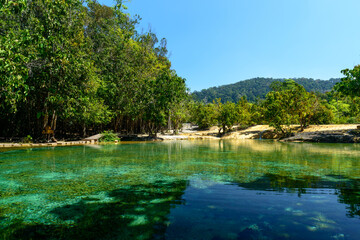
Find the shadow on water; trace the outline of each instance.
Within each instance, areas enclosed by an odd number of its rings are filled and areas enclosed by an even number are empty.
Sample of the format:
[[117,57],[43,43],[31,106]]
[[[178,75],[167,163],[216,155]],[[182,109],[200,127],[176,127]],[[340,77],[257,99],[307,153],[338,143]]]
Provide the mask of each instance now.
[[251,190],[271,191],[291,193],[296,193],[300,198],[303,194],[307,194],[309,190],[318,189],[316,190],[327,189],[331,189],[335,190],[334,194],[338,196],[338,201],[341,203],[346,204],[347,216],[351,218],[358,217],[360,218],[360,180],[352,179],[338,175],[330,175],[323,177],[308,176],[301,179],[293,179],[286,176],[271,174],[265,174],[263,177],[248,183],[237,183],[238,186]]
[[187,202],[187,206],[180,206],[172,211],[172,216],[175,220],[168,228],[170,239],[180,236],[184,239],[209,239],[214,240],[229,239],[357,239],[359,233],[358,228],[353,228],[358,224],[357,219],[351,219],[359,217],[360,197],[359,184],[357,180],[347,178],[343,176],[331,175],[320,177],[309,176],[302,179],[294,179],[284,176],[272,174],[267,174],[254,181],[246,183],[242,182],[217,183],[206,180],[192,179],[184,197]]
[[78,203],[64,206],[53,209],[50,213],[56,215],[62,222],[69,222],[66,224],[30,224],[20,221],[14,223],[10,226],[2,230],[1,239],[165,239],[164,235],[168,224],[168,216],[172,207],[179,204],[183,204],[182,196],[187,186],[187,181],[180,181],[169,183],[159,181],[153,184],[131,186],[131,188],[113,190],[107,194],[112,202],[99,202],[99,199],[93,198],[84,198]]
[[352,218],[356,217],[360,218],[360,183],[357,179],[357,181],[354,180],[350,182],[349,186],[345,188],[340,188],[338,195],[340,204],[341,203],[347,204],[347,216]]
[[[170,182],[158,181],[151,184],[142,184],[130,186],[110,191],[106,194],[108,201],[94,197],[84,197],[77,203],[55,208],[49,212],[56,216],[61,224],[40,224],[17,221],[1,231],[0,239],[166,239],[168,227],[170,223],[171,209],[184,204],[183,196],[189,186],[189,181],[178,181]],[[307,194],[311,194],[322,189],[333,190],[331,194],[337,195],[339,202],[347,205],[347,217],[353,218],[360,216],[360,190],[358,181],[340,176],[327,176],[323,178],[311,176],[296,180],[286,176],[267,174],[261,178],[248,183],[235,182],[230,185],[245,189],[259,191],[271,191],[281,193],[295,193],[300,198]],[[288,239],[277,233],[265,223],[259,222],[257,224],[238,229],[236,239]],[[212,239],[227,239],[214,233]],[[213,224],[220,226],[224,224],[218,218]],[[233,217],[237,218],[241,215]]]
[[[305,239],[304,232],[313,238],[316,233],[319,239],[356,239],[347,237],[347,233],[358,236],[359,232],[355,226],[360,215],[360,151],[358,145],[288,144],[260,141],[219,141],[185,142],[178,143],[134,144],[104,146],[94,149],[88,147],[62,148],[55,150],[36,150],[26,152],[0,154],[2,179],[0,195],[3,200],[0,207],[0,239],[162,239],[187,235],[183,239],[197,239],[194,234],[203,239],[296,239],[291,235]],[[48,208],[42,212],[38,208],[37,198],[29,199],[35,193],[45,198],[44,203]],[[55,205],[51,204],[52,199],[45,196],[54,197]],[[234,232],[229,238],[228,229]]]

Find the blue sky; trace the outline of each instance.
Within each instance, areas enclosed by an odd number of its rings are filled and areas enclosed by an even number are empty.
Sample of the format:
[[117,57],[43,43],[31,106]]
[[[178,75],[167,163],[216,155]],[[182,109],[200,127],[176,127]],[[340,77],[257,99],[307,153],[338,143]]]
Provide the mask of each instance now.
[[[147,31],[150,25],[152,30],[160,38],[165,37],[168,41],[168,48],[171,54],[170,59],[173,67],[179,75],[187,79],[187,85],[192,91],[219,85],[228,84],[255,77],[291,78],[296,77],[308,77],[326,80],[330,78],[343,76],[340,71],[345,68],[351,68],[360,63],[360,20],[359,16],[360,0],[225,0],[221,1],[205,0],[133,0],[126,3],[130,14],[139,14],[143,20],[137,29]],[[114,5],[113,1],[107,0],[98,1],[109,6]]]

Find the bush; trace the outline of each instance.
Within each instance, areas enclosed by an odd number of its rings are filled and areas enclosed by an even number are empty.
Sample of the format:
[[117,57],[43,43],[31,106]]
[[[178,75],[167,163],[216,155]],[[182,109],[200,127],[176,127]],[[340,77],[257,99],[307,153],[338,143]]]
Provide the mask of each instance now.
[[105,131],[101,133],[102,135],[102,136],[99,140],[99,142],[114,142],[120,140],[118,137],[118,135],[112,131]]
[[347,123],[350,124],[355,124],[359,122],[357,117],[350,117],[347,119]]
[[28,135],[23,139],[23,143],[32,143],[33,142],[33,138],[29,135]]
[[215,125],[217,120],[217,114],[216,105],[212,103],[205,104],[203,103],[196,103],[192,110],[192,122],[196,124],[200,129],[207,129]]

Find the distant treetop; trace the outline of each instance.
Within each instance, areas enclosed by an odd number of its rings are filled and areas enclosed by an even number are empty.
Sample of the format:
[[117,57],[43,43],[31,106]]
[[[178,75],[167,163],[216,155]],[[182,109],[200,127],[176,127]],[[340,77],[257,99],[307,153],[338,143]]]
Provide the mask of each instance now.
[[[266,95],[271,89],[271,84],[275,81],[285,81],[285,79],[263,78],[255,78],[247,80],[241,81],[236,83],[232,84],[213,87],[199,91],[192,92],[193,99],[197,101],[210,102],[220,97],[222,102],[237,102],[242,98],[240,97],[246,96],[247,100],[254,103],[258,99],[264,99]],[[309,92],[317,92],[324,93],[330,91],[337,82],[340,82],[340,79],[319,80],[315,80],[310,78],[292,78],[295,82],[303,86]]]

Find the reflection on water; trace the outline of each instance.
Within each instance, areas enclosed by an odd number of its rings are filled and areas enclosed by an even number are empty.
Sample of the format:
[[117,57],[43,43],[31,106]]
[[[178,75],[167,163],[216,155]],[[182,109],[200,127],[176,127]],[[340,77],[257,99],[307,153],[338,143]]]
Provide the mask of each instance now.
[[101,194],[84,197],[73,203],[55,207],[47,213],[58,219],[56,223],[52,222],[30,221],[32,222],[19,220],[4,228],[3,238],[18,239],[126,239],[147,239],[159,236],[164,236],[168,221],[168,216],[172,205],[181,203],[181,197],[186,186],[186,181],[178,181],[180,182],[166,183],[158,182],[146,185],[135,185],[130,188],[121,188],[110,191],[104,196]]
[[179,142],[121,144],[92,147],[86,146],[16,150],[0,153],[0,239],[226,239],[357,239],[360,234],[359,224],[360,210],[360,146],[347,144],[308,144],[280,143],[269,141],[183,141]]

